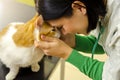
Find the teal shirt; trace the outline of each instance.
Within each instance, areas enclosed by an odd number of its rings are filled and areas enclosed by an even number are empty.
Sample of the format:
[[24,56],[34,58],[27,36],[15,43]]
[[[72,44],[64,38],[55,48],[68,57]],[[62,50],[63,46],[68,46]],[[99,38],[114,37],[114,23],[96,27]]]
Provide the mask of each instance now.
[[[97,39],[93,36],[83,36],[77,35],[75,36],[76,40],[76,45],[73,50],[71,54],[67,60],[66,61],[70,63],[76,67],[82,72],[86,75],[93,79],[94,80],[102,80],[102,74],[104,62],[99,61],[95,59],[93,59],[89,57],[83,55],[78,52],[79,51],[85,52],[88,53],[92,52],[92,49],[96,40]],[[98,44],[97,48],[96,49],[95,54],[104,54],[104,51],[102,47]]]

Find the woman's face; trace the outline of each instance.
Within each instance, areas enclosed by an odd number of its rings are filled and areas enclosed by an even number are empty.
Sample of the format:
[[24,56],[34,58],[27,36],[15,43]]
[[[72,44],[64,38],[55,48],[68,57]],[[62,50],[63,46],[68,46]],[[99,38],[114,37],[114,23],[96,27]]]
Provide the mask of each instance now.
[[51,20],[47,21],[50,25],[56,27],[60,27],[61,31],[63,34],[74,33],[87,34],[88,22],[87,12],[85,8],[78,9],[80,8],[77,7],[73,7],[73,15],[70,17],[62,17],[58,19],[54,20]]
[[79,11],[75,12],[73,12],[73,16],[69,17],[70,18],[63,17],[59,19],[55,20],[52,20],[48,21],[48,23],[55,27],[61,27],[61,30],[63,34],[72,33],[78,33],[83,34],[87,34],[88,23],[88,19],[86,14],[81,13],[80,9]]

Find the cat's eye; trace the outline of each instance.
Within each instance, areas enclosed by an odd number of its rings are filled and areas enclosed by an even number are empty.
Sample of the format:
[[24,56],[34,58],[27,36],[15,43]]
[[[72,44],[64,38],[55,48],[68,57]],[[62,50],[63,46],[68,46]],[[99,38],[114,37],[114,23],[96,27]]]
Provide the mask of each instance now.
[[55,27],[54,29],[53,27],[52,31],[56,31]]

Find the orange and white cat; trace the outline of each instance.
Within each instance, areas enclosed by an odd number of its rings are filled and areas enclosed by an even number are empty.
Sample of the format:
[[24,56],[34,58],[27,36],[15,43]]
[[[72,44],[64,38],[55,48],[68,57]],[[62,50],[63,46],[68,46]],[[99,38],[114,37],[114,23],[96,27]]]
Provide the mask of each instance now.
[[40,40],[40,36],[41,34],[45,34],[49,36],[55,37],[59,37],[60,35],[59,31],[57,29],[53,29],[53,27],[52,27],[48,24],[44,22],[43,22],[42,26],[34,26],[39,24],[37,22],[36,20],[40,17],[37,15],[35,15],[33,19],[32,19],[26,23],[21,23],[17,22],[9,24],[8,26],[3,29],[0,33],[0,59],[2,63],[6,65],[10,70],[8,74],[6,76],[6,80],[12,80],[16,78],[14,77],[16,77],[18,73],[20,68],[22,67],[26,67],[31,66],[31,70],[35,72],[39,71],[40,67],[41,66],[37,63],[43,58],[44,54],[42,50],[35,47],[34,45],[34,41],[36,40]]

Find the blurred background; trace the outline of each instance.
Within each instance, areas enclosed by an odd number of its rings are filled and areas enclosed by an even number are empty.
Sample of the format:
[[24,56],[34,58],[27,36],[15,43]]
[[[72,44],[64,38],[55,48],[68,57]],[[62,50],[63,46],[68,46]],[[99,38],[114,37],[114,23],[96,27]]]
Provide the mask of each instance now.
[[[24,3],[20,2],[20,0],[0,0],[0,30],[8,24],[12,22],[26,22],[26,21],[31,19],[35,14],[35,11],[36,13],[34,6],[33,8],[33,4],[32,6],[30,5],[22,4]],[[28,0],[28,3],[32,1],[34,0]],[[22,0],[25,1],[27,0]]]

